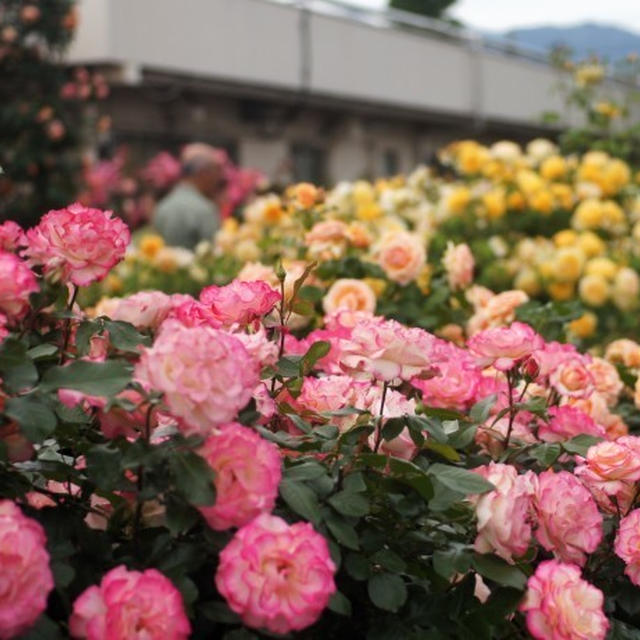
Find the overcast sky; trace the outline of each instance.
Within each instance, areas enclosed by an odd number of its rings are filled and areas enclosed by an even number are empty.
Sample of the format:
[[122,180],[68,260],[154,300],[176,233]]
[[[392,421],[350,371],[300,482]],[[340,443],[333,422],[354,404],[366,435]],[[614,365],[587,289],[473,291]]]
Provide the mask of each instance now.
[[[579,23],[586,21],[595,21],[617,25],[640,33],[640,0],[464,0],[458,0],[451,13],[467,25],[483,30],[503,30],[519,26],[524,26],[556,24],[562,25]],[[387,0],[347,0],[352,3],[377,8],[387,5]]]

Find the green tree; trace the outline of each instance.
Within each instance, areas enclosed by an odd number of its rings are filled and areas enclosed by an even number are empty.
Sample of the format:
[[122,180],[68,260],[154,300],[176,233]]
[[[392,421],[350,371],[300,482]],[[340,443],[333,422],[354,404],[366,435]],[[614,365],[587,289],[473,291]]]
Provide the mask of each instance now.
[[412,12],[421,15],[434,18],[439,18],[443,17],[447,9],[454,4],[456,0],[390,0],[389,4],[390,8]]
[[32,224],[47,210],[67,205],[77,193],[76,182],[81,174],[81,133],[83,128],[81,115],[89,101],[108,90],[102,78],[96,87],[95,76],[84,70],[71,70],[62,63],[62,54],[72,38],[77,20],[73,0],[51,0],[44,2],[25,0],[1,0],[0,5],[0,133],[0,220],[15,219],[24,226]]

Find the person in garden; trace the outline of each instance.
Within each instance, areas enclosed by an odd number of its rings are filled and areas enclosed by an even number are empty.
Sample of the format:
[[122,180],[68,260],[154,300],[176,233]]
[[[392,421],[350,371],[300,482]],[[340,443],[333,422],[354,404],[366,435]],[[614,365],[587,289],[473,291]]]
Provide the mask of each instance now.
[[224,168],[226,158],[224,152],[202,143],[194,143],[186,146],[181,153],[181,164],[182,178],[169,194],[159,202],[154,212],[153,225],[169,246],[179,246],[192,249],[202,240],[211,240],[220,225],[220,214],[217,202],[224,190],[226,183]]

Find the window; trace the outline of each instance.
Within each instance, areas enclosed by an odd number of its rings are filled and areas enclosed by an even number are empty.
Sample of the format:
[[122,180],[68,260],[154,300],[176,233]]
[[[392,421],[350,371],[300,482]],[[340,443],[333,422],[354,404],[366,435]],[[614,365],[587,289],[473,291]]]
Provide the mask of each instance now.
[[326,178],[325,165],[325,151],[319,147],[302,143],[293,144],[291,151],[293,166],[293,177],[295,182],[312,182],[318,184],[323,184]]
[[395,149],[387,149],[383,152],[382,161],[382,174],[385,176],[393,176],[399,174],[399,163],[398,154]]

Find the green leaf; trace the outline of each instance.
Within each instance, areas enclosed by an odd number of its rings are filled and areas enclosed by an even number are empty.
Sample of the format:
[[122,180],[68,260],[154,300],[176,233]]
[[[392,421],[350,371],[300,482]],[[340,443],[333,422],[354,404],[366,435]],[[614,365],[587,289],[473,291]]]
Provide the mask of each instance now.
[[301,356],[283,356],[276,364],[276,369],[278,374],[284,377],[290,378],[291,377],[297,377],[301,375]]
[[39,443],[52,434],[56,427],[57,422],[55,412],[36,395],[26,395],[7,399],[5,406],[4,413],[9,417],[17,422],[22,433],[33,443]]
[[110,443],[95,445],[88,450],[86,454],[87,464],[87,472],[90,479],[100,488],[106,491],[112,491],[117,488],[123,477],[123,471],[120,464],[122,457],[122,453],[119,448]]
[[184,533],[190,529],[198,522],[199,514],[197,510],[179,497],[170,493],[166,498],[166,514],[165,518],[167,527],[173,536],[176,537]]
[[423,404],[419,404],[416,412],[427,416],[447,420],[464,420],[466,417],[458,411],[447,409],[432,407],[427,406]]
[[434,440],[439,443],[446,443],[448,438],[442,427],[437,420],[422,418],[418,416],[408,416],[407,421],[410,429],[418,431],[418,432],[427,431]]
[[407,588],[402,578],[397,575],[386,573],[378,573],[370,578],[367,585],[369,597],[374,605],[381,609],[395,613],[403,606],[407,598]]
[[27,351],[27,355],[33,360],[45,359],[54,355],[58,353],[58,348],[56,345],[48,343],[44,343],[33,347]]
[[460,461],[460,456],[456,450],[451,446],[447,444],[444,444],[430,440],[427,440],[425,445],[427,449],[431,450],[438,454],[442,457],[451,462],[456,462]]
[[20,640],[61,640],[65,637],[57,624],[53,622],[50,618],[43,614],[37,619],[36,624],[32,626],[24,633],[19,636]]
[[495,489],[494,485],[489,482],[478,474],[468,470],[457,467],[437,463],[429,466],[428,473],[444,485],[453,490],[467,495],[472,494],[480,494]]
[[326,473],[325,467],[316,461],[307,461],[288,467],[285,471],[285,477],[289,480],[312,480],[318,478]]
[[79,354],[82,355],[86,355],[89,350],[91,337],[102,330],[103,323],[98,320],[87,320],[79,323],[75,336],[75,344]]
[[627,625],[619,620],[610,618],[611,627],[607,636],[607,640],[640,640],[640,629]]
[[353,492],[357,493],[366,491],[367,487],[363,476],[361,472],[356,472],[345,476],[343,480],[343,487],[346,491]]
[[371,558],[372,562],[381,566],[388,571],[395,573],[402,573],[406,571],[406,562],[396,553],[389,549],[382,549],[374,554]]
[[321,521],[320,507],[315,492],[303,483],[284,478],[281,482],[279,489],[281,497],[294,512],[316,525]]
[[445,511],[454,504],[466,498],[466,494],[453,490],[438,481],[435,477],[433,483],[433,495],[429,502],[429,507],[432,511],[437,512]]
[[568,441],[561,443],[564,450],[569,453],[576,454],[584,457],[590,447],[602,441],[602,438],[600,438],[586,434],[581,434],[576,436]]
[[542,467],[549,467],[554,464],[562,452],[562,446],[558,443],[546,443],[533,447],[530,451],[530,455],[539,462]]
[[509,564],[501,558],[491,554],[474,554],[472,565],[479,574],[504,586],[507,586],[522,590],[526,587],[527,577],[518,567]]
[[327,512],[324,518],[324,521],[328,529],[339,544],[353,550],[359,550],[359,543],[358,536],[353,526],[349,524],[341,517],[335,514],[336,513]]
[[476,423],[482,423],[486,421],[492,408],[495,403],[497,398],[497,394],[491,394],[473,405],[469,413],[469,416],[472,421]]
[[0,377],[3,381],[3,385],[9,392],[18,392],[33,387],[38,379],[38,373],[36,368],[32,361],[28,356],[26,347],[21,343],[12,339],[7,339],[0,344]]
[[204,617],[212,621],[227,624],[240,624],[240,617],[234,612],[223,602],[211,601],[213,602],[208,602],[202,603],[197,607]]
[[172,469],[176,488],[190,504],[198,506],[209,506],[214,504],[215,500],[214,472],[208,464],[202,457],[191,451],[175,451],[170,459],[170,465]]
[[352,610],[351,601],[339,591],[335,591],[331,597],[328,604],[328,608],[335,613],[345,616],[350,617],[352,614]]
[[131,380],[132,367],[127,362],[114,360],[103,362],[93,362],[77,360],[66,366],[57,366],[48,370],[42,378],[41,387],[42,391],[55,391],[59,389],[70,389],[96,396],[110,396],[115,395],[124,389]]
[[360,517],[368,514],[370,507],[368,499],[361,494],[346,491],[342,491],[335,494],[328,499],[328,503],[341,514],[348,516]]
[[368,559],[362,555],[357,553],[350,553],[346,556],[345,563],[345,569],[350,576],[356,580],[360,581],[367,580],[371,575],[371,567]]
[[400,435],[405,426],[405,417],[395,417],[386,419],[384,425],[382,429],[382,436],[384,440],[388,441],[392,440]]
[[137,331],[133,325],[129,323],[121,321],[113,321],[104,318],[104,328],[109,332],[109,342],[117,349],[125,352],[138,353],[140,345],[149,345],[151,341],[149,337],[144,335]]

